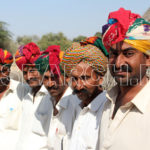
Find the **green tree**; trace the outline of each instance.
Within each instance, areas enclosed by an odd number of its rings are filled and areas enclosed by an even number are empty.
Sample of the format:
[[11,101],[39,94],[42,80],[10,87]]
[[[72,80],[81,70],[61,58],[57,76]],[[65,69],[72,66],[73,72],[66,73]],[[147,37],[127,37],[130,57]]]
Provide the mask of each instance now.
[[53,45],[60,45],[61,49],[61,50],[65,51],[68,47],[70,47],[72,42],[66,38],[62,32],[60,32],[56,34],[52,33],[47,34],[42,36],[42,37],[38,42],[38,44],[41,49],[42,50],[48,49],[47,48],[48,46]]
[[23,36],[18,36],[16,42],[17,40],[18,45],[26,45],[28,43],[32,42],[32,38],[29,36],[25,36],[27,35]]
[[88,37],[80,35],[72,40],[74,41],[72,42],[80,42]]
[[10,31],[8,31],[7,27],[7,23],[0,21],[0,48],[10,50],[10,44],[9,46],[11,39],[11,35]]
[[103,35],[99,32],[96,32],[94,36],[97,36],[101,38],[102,36]]

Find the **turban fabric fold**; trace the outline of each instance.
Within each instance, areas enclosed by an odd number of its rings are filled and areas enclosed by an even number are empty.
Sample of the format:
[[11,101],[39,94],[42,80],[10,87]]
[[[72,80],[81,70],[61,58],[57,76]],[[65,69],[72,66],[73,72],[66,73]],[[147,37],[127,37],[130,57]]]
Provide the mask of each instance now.
[[120,8],[118,11],[112,12],[109,15],[107,24],[103,26],[102,31],[103,38],[102,39],[104,45],[109,52],[111,45],[115,44],[121,41],[123,41],[129,44],[133,47],[142,52],[148,55],[150,55],[150,22],[145,21],[140,15],[132,13],[130,10],[125,10],[124,8]]
[[35,43],[31,42],[24,46],[20,46],[15,55],[15,59],[16,63],[20,70],[24,69],[23,68],[23,65],[28,64],[34,64],[35,60],[37,60],[40,55],[40,50],[39,48]]
[[79,43],[73,43],[71,47],[65,52],[62,62],[62,66],[65,72],[69,77],[72,69],[78,64],[82,61],[88,64],[96,71],[102,74],[103,76],[106,72],[107,64],[107,59],[108,53],[104,46],[103,45],[101,39],[97,37],[91,37]]
[[60,67],[60,63],[62,59],[63,55],[64,52],[60,50],[60,46],[58,45],[51,45],[53,46],[49,46],[45,51],[43,51],[41,56],[37,59],[35,63],[36,63],[36,66],[40,73],[43,74],[47,69],[51,69],[50,70],[53,74],[60,75],[60,71],[61,73],[62,71]]
[[13,62],[13,57],[11,53],[6,50],[4,50],[0,48],[0,64],[9,66],[10,67]]

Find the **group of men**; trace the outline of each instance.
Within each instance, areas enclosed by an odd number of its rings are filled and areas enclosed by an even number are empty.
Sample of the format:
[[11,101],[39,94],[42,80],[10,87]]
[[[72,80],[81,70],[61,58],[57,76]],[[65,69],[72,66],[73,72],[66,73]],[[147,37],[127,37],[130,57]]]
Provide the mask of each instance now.
[[[40,51],[39,47],[34,43],[29,43],[23,46],[20,46],[15,55],[15,61],[20,70],[22,71],[25,83],[21,83],[17,81],[12,80],[9,76],[11,64],[13,63],[13,57],[8,51],[0,49],[0,149],[5,150],[143,150],[150,150],[150,128],[149,130],[150,123],[149,119],[150,111],[150,82],[146,72],[150,64],[150,23],[144,20],[141,16],[123,8],[118,10],[110,13],[108,19],[108,23],[102,27],[102,38],[96,37],[91,37],[84,40],[79,43],[74,42],[68,50],[61,51],[59,45],[51,45],[45,51]],[[117,84],[110,91],[103,91],[103,85],[104,77],[109,67],[110,72]]]

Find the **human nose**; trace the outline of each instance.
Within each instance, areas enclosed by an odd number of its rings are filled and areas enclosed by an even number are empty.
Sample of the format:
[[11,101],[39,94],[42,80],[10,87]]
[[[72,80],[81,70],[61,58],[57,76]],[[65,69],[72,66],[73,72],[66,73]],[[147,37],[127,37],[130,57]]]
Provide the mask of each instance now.
[[76,85],[76,89],[79,90],[83,89],[83,87],[84,85],[82,80],[80,79],[78,79]]
[[116,59],[115,66],[115,67],[119,69],[120,68],[122,68],[120,67],[126,64],[126,62],[124,56],[121,54],[119,54]]

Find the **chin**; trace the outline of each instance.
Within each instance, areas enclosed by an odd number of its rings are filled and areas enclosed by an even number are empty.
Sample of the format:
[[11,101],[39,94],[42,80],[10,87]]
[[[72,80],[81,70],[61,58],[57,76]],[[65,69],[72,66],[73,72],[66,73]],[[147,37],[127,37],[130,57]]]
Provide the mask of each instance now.
[[53,97],[59,96],[58,95],[58,93],[52,92],[49,91],[49,94]]
[[121,86],[129,86],[130,85],[129,80],[130,79],[125,79],[121,78],[123,79],[115,79],[116,82]]
[[78,95],[77,93],[77,97],[82,101],[84,101],[88,98],[84,95]]

